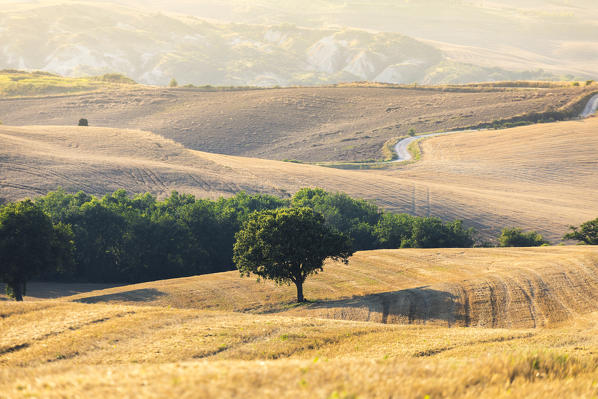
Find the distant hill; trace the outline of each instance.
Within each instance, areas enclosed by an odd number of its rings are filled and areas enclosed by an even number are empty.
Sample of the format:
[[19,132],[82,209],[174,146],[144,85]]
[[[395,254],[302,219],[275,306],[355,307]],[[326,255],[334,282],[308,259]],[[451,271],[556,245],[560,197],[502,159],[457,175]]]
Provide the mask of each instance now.
[[[103,81],[102,88],[93,92],[44,97],[0,98],[0,121],[8,125],[75,125],[80,118],[87,118],[91,126],[148,130],[179,142],[189,149],[225,154],[284,160],[297,160],[307,162],[334,161],[360,161],[383,158],[384,143],[408,134],[410,129],[423,133],[469,127],[501,120],[532,112],[554,111],[570,105],[598,89],[596,85],[589,86],[553,83],[536,86],[536,82],[508,82],[471,86],[437,87],[392,86],[368,84],[350,84],[337,87],[312,87],[269,89],[232,89],[209,87],[171,89],[123,84],[107,86]],[[37,92],[51,84],[34,76],[18,82],[36,81],[40,87],[12,82],[13,74],[5,76],[8,85],[21,93],[31,90]],[[90,81],[50,77],[56,87],[71,91],[70,82]],[[0,94],[3,76],[0,72]]]
[[130,9],[110,4],[88,2],[78,3],[34,3],[22,2],[0,12],[0,67],[47,71],[70,76],[100,75],[114,72],[124,74],[141,83],[165,85],[174,77],[181,84],[241,85],[266,86],[310,85],[354,81],[372,81],[394,83],[457,83],[492,80],[537,79],[555,79],[556,75],[529,65],[511,65],[509,71],[496,65],[480,65],[475,59],[470,61],[447,57],[436,45],[419,41],[399,33],[366,31],[352,28],[304,27],[289,24],[259,25],[214,22],[193,17]]

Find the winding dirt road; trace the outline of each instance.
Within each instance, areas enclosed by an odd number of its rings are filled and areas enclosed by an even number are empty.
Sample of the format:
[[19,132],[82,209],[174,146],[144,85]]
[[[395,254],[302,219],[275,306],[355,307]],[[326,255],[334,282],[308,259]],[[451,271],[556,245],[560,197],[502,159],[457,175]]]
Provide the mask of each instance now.
[[[409,150],[410,144],[420,139],[435,136],[474,131],[470,129],[468,130],[462,130],[427,134],[419,135],[406,138],[398,141],[394,148],[398,158],[391,162],[403,162],[411,160],[412,156]],[[581,118],[586,118],[594,114],[598,109],[598,93],[589,99],[584,109],[580,115]]]
[[580,115],[582,118],[586,118],[594,114],[598,109],[598,94],[592,97],[588,102],[584,110]]

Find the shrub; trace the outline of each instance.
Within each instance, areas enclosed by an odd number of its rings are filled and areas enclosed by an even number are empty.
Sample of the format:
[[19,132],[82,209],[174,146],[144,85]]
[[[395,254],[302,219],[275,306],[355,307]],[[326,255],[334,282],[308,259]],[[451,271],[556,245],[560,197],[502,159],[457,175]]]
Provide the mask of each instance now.
[[529,247],[540,246],[549,244],[549,242],[542,237],[542,235],[535,231],[525,232],[521,229],[512,227],[514,228],[504,228],[499,238],[499,245],[502,247]]
[[434,217],[427,218],[415,218],[412,224],[411,236],[403,240],[401,244],[401,248],[451,248],[472,247],[474,243],[474,230],[471,228],[465,230],[460,219],[452,222],[444,223],[441,219]]
[[178,87],[178,83],[175,78],[174,79],[173,77],[169,83],[169,87],[173,88]]
[[79,126],[88,126],[88,120],[84,118],[83,118],[79,120],[78,125]]
[[564,238],[567,239],[576,240],[588,245],[598,245],[598,218],[584,223],[578,227],[571,226],[570,228],[571,232],[565,235]]

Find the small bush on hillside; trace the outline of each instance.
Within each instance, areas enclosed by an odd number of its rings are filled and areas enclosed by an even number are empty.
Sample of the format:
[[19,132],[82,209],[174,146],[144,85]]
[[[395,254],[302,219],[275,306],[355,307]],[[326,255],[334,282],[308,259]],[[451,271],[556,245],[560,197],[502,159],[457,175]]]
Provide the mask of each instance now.
[[435,217],[430,217],[426,218],[415,218],[412,225],[411,236],[402,240],[401,248],[453,248],[472,247],[474,243],[474,232],[473,228],[465,229],[461,220],[445,223],[440,219]]
[[499,246],[504,247],[531,247],[538,246],[547,245],[550,243],[543,238],[541,234],[540,234],[535,231],[525,232],[518,228],[504,228],[499,239]]
[[571,232],[565,235],[564,238],[567,239],[580,241],[580,243],[591,245],[598,245],[598,218],[584,223],[578,227],[571,226],[570,228]]
[[87,119],[83,118],[79,120],[78,125],[79,126],[89,126],[88,121]]
[[97,80],[105,82],[117,83],[126,84],[136,84],[136,82],[132,79],[122,74],[112,73],[108,73],[110,74],[106,74],[92,78],[93,80]]
[[173,88],[178,87],[178,81],[177,83],[176,79],[172,78],[170,82],[169,83],[169,87]]
[[413,136],[411,137],[415,136],[416,132],[414,128],[410,128],[408,132],[409,136]]
[[594,82],[594,80],[589,80],[585,82],[586,86],[589,86],[593,84]]

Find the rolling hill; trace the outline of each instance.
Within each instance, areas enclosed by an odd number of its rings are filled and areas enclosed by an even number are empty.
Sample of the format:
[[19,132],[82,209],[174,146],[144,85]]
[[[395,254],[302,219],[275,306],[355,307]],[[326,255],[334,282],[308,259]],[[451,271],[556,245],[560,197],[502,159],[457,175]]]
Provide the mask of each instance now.
[[355,197],[369,199],[389,210],[424,216],[433,215],[448,219],[462,219],[488,239],[495,237],[504,226],[513,226],[538,230],[557,243],[570,226],[595,218],[598,213],[596,156],[598,117],[585,120],[536,125],[497,131],[469,132],[431,138],[423,142],[423,159],[419,162],[403,165],[394,164],[383,170],[343,170],[309,165],[207,153],[190,150],[177,143],[154,134],[135,130],[47,126],[23,127],[0,126],[0,197],[9,200],[42,194],[61,186],[68,191],[84,190],[95,195],[124,188],[131,192],[150,192],[160,195],[176,190],[210,198],[229,195],[241,190],[287,196],[304,186],[318,186],[333,191],[343,191]]
[[307,13],[301,2],[262,0],[249,3],[237,0],[221,4],[212,0],[193,2],[179,0],[168,3],[140,1],[13,1],[0,12],[0,68],[39,69],[71,76],[96,75],[114,72],[125,74],[140,82],[165,85],[174,77],[181,83],[228,85],[307,85],[364,80],[394,83],[461,83],[485,81],[532,79],[553,80],[561,76],[584,79],[596,78],[596,44],[595,7],[586,0],[564,1],[488,2],[454,1],[449,4],[438,0],[398,2],[388,0],[335,2],[328,0],[312,2]]
[[[232,272],[113,288],[54,300],[32,300],[22,303],[0,301],[0,390],[6,398],[83,396],[91,398],[181,396],[271,398],[285,397],[364,398],[391,397],[501,397],[592,396],[595,392],[598,316],[595,299],[598,252],[593,247],[554,247],[526,249],[411,250],[358,252],[349,265],[327,264],[326,270],[308,283],[307,294],[315,301],[298,307],[290,303],[293,290],[242,278]],[[466,325],[466,316],[450,324],[449,319],[459,307],[456,295],[468,294],[470,328],[453,328]],[[455,305],[446,307],[447,296],[454,296]]]
[[370,323],[145,307],[38,302],[18,305],[1,303],[3,335],[0,339],[0,387],[7,398],[84,396],[88,398],[146,397],[159,398],[166,396],[220,398],[330,398],[427,397],[465,398],[486,397],[542,398],[556,395],[584,397],[595,394],[597,313],[586,315],[566,325],[536,330],[467,328],[458,329],[428,326],[401,326]]
[[[43,70],[71,76],[94,75],[115,72],[126,74],[141,83],[167,85],[173,76],[182,84],[243,85],[262,86],[319,84],[344,81],[371,80],[400,83],[408,83],[424,79],[428,68],[432,68],[442,60],[442,54],[432,46],[398,34],[369,32],[352,29],[309,29],[288,25],[268,26],[221,23],[189,17],[142,11],[118,6],[87,3],[64,2],[15,6],[0,13],[0,39],[4,44],[0,53],[0,67]],[[503,78],[508,79],[514,74],[505,73]],[[28,30],[26,26],[35,26],[36,30]]]
[[353,256],[349,264],[331,263],[325,268],[325,272],[308,280],[305,287],[306,297],[314,303],[299,307],[294,306],[294,287],[278,287],[272,282],[257,283],[253,278],[241,278],[237,271],[118,287],[64,298],[85,303],[139,304],[165,307],[190,308],[364,321],[392,324],[424,324],[428,325],[504,328],[535,328],[570,319],[581,314],[597,311],[598,287],[598,249],[590,247],[555,247],[530,249],[503,249],[381,250],[360,252]]
[[358,161],[383,158],[382,151],[385,142],[407,134],[413,128],[417,133],[452,130],[512,118],[523,114],[575,109],[576,116],[584,106],[579,101],[597,90],[595,85],[577,87],[562,83],[505,82],[470,86],[426,87],[375,85],[343,85],[339,87],[297,88],[258,90],[226,90],[221,88],[169,89],[130,85],[89,93],[34,97],[0,98],[0,121],[9,125],[76,125],[79,118],[86,118],[94,126],[148,130],[179,142],[189,149],[225,154],[282,160],[287,159],[310,162],[325,161]]

